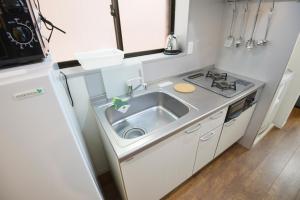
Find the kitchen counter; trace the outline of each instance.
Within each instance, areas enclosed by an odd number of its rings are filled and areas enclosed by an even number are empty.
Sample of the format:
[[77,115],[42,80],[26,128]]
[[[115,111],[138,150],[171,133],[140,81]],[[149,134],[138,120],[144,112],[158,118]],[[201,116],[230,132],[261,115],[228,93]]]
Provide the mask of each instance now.
[[[136,92],[134,96],[137,96],[153,92],[164,92],[174,97],[188,106],[190,111],[185,115],[177,120],[165,126],[150,133],[135,139],[129,140],[119,138],[107,120],[105,114],[105,110],[112,105],[111,101],[104,100],[99,98],[93,99],[90,101],[95,112],[98,124],[104,137],[107,137],[120,162],[125,160],[171,136],[193,124],[224,108],[241,99],[251,93],[263,87],[264,83],[260,81],[227,72],[230,75],[237,76],[247,81],[252,82],[254,86],[243,92],[231,98],[227,98],[200,87],[196,86],[196,92],[186,94],[177,92],[173,88],[174,84],[183,82],[186,82],[182,79],[190,74],[197,72],[197,71],[191,72],[176,76],[167,78],[150,84],[147,90]],[[167,81],[172,82],[173,84],[165,87],[160,88],[158,84]]]

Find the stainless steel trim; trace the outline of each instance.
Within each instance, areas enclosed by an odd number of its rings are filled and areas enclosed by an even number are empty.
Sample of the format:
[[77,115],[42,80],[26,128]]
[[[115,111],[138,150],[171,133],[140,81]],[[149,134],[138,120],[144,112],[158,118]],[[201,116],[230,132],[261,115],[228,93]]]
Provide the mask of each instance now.
[[167,94],[172,97],[176,99],[184,104],[185,104],[191,107],[196,110],[200,110],[199,109],[186,101],[183,100],[172,94],[168,92],[163,90],[164,89],[160,89],[160,91]]
[[[106,118],[105,110],[113,104],[101,99],[92,99],[91,102],[94,112],[95,112],[98,125],[104,130],[99,133],[107,137],[116,155],[120,162],[125,161],[127,159],[144,151],[174,135],[181,133],[179,132],[186,134],[185,131],[194,127],[200,122],[207,118],[208,119],[213,115],[219,112],[226,107],[240,100],[253,92],[258,90],[261,91],[264,85],[264,83],[260,81],[239,75],[233,74],[248,81],[255,83],[255,86],[240,94],[232,98],[226,98],[206,90],[197,90],[193,93],[189,94],[184,94],[178,93],[174,90],[172,85],[163,88],[163,89],[158,86],[159,81],[150,84],[147,91],[138,91],[136,96],[142,95],[153,92],[163,92],[175,98],[179,101],[186,103],[189,108],[189,113],[178,120],[150,133],[146,136],[131,140],[125,140],[118,137]],[[170,81],[174,83],[180,83],[185,76],[179,75],[170,78],[166,78],[160,81]],[[204,69],[202,67],[200,70],[196,70],[189,74],[192,74],[196,71],[200,71]],[[198,109],[194,109],[195,106]],[[197,134],[198,132],[193,133]]]
[[215,115],[210,117],[209,119],[211,120],[215,120],[223,116],[224,111],[220,111],[219,113],[215,114]]

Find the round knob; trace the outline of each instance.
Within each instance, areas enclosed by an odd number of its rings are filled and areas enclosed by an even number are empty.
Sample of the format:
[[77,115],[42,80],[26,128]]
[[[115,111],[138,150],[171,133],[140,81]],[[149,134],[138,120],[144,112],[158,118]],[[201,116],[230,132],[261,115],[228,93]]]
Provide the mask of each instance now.
[[7,33],[7,35],[11,42],[13,43],[21,49],[25,49],[23,48],[28,47],[32,48],[33,46],[33,42],[36,42],[35,36],[33,31],[29,25],[26,24],[30,23],[28,21],[25,23],[21,23],[17,21],[13,24],[12,23],[10,29]]
[[22,43],[27,43],[31,42],[31,41],[33,37],[32,31],[29,27],[24,25],[18,24],[18,26],[12,28],[12,32],[11,34],[12,38],[15,42]]

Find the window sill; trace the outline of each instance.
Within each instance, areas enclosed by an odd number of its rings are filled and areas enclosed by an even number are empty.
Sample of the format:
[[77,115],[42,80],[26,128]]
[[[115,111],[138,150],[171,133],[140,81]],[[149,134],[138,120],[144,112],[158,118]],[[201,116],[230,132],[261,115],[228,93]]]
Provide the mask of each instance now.
[[[183,57],[187,55],[186,53],[181,53],[177,55],[166,55],[162,53],[157,53],[155,54],[147,55],[129,58],[125,58],[123,62],[123,64],[129,64],[133,62],[141,62],[144,64],[156,62],[166,60],[179,58]],[[78,77],[79,76],[83,76],[96,73],[100,73],[101,69],[101,68],[90,70],[85,70],[80,66],[76,67],[74,67],[62,69],[60,70],[64,73],[65,73],[68,78]]]
[[184,52],[176,55],[166,55],[162,53],[159,53],[147,55],[135,57],[129,58],[125,58],[124,61],[125,63],[130,62],[142,62],[144,64],[145,62],[145,64],[159,61],[183,57],[187,55]]

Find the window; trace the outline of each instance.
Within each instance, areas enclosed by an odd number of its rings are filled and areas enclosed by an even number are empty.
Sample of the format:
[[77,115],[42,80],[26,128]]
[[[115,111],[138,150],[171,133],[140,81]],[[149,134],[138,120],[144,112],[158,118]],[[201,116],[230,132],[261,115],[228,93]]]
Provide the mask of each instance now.
[[[49,45],[53,59],[58,62],[71,61],[73,66],[79,65],[75,59],[74,54],[78,52],[91,51],[101,48],[118,48],[125,51],[125,57],[130,57],[162,52],[166,42],[167,35],[174,31],[175,5],[175,0],[89,0],[85,1],[79,0],[39,0],[42,13],[47,19],[66,32],[66,35],[56,31],[53,34]],[[45,38],[49,35],[48,30],[42,25],[42,33]],[[179,0],[178,4],[179,12],[183,6]],[[176,30],[177,36],[181,36],[180,30]]]
[[111,11],[114,21],[117,44],[118,48],[125,52],[125,57],[130,57],[162,52],[165,45],[167,36],[172,32],[174,32],[174,22],[175,0],[112,0]]
[[[115,33],[113,21],[109,11],[111,0],[87,0],[89,1],[81,0],[39,0],[43,15],[57,26],[67,32],[65,34],[55,31],[50,42],[50,48],[52,57],[58,62],[63,61],[74,60],[74,54],[77,52],[92,51],[101,48],[117,48],[115,37]],[[49,36],[49,32],[42,25],[42,32],[45,37]]]

